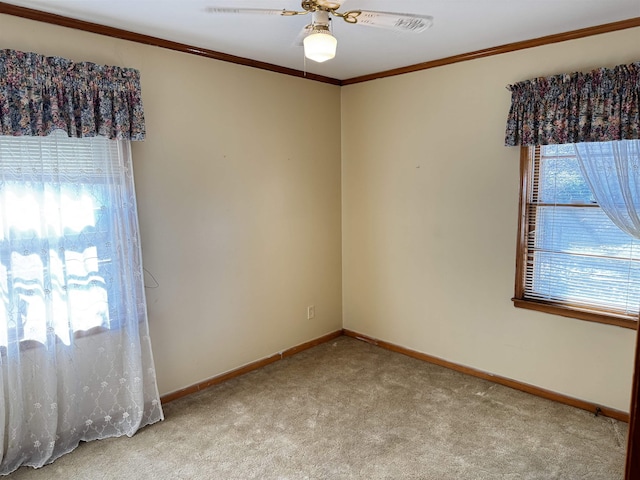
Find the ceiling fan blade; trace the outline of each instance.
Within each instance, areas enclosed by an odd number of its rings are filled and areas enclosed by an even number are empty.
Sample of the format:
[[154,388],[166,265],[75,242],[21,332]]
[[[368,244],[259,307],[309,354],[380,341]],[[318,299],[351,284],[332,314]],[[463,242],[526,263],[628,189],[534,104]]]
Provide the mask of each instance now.
[[360,14],[356,17],[357,21],[355,23],[363,25],[389,29],[405,32],[419,33],[431,27],[433,23],[433,17],[426,15],[406,14],[400,13],[373,11],[368,11],[362,10]]
[[292,11],[281,9],[270,9],[248,8],[240,8],[218,7],[208,7],[204,10],[209,13],[234,14],[256,14],[271,15],[290,16],[307,13],[308,12],[300,12]]

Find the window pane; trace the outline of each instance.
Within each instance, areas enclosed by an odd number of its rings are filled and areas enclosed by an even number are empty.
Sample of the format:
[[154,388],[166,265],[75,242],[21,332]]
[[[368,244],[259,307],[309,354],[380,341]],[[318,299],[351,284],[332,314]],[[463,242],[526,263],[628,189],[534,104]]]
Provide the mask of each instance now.
[[529,248],[554,252],[574,253],[584,255],[615,257],[623,259],[629,259],[640,260],[640,242],[618,228],[611,221],[600,208],[551,206],[551,207],[536,207],[536,229],[532,233],[532,244]]
[[[562,301],[586,307],[598,307],[615,310],[632,315],[637,313],[640,307],[640,284],[637,280],[640,276],[640,264],[612,259],[597,258],[566,254],[553,254],[546,252],[535,252],[532,257],[532,266],[525,280],[530,298],[543,300]],[[629,284],[630,278],[637,279]]]
[[575,152],[573,144],[558,144],[554,145],[546,145],[539,147],[541,151],[543,156],[574,156]]
[[126,286],[120,283],[121,260],[117,254],[119,234],[113,220],[120,212],[122,201],[120,197],[122,163],[117,143],[103,138],[73,139],[55,134],[49,137],[0,137],[0,263],[0,321],[6,324],[0,331],[12,332],[13,337],[0,334],[0,346],[12,341],[33,340],[44,343],[52,330],[60,340],[69,345],[74,332],[87,330],[97,327],[112,328],[120,326],[119,317],[124,314],[119,306]]
[[595,203],[595,200],[588,185],[581,172],[578,161],[575,157],[567,158],[560,158],[553,157],[549,158],[542,158],[540,162],[540,172],[538,196],[537,203],[582,203],[584,204]]

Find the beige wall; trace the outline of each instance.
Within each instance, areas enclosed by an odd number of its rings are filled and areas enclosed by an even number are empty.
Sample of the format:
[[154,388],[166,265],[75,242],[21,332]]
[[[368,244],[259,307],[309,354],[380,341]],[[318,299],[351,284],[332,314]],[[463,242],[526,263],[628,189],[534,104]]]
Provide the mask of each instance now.
[[[510,99],[505,85],[535,76],[620,64],[640,59],[640,28],[487,58],[342,88],[11,17],[0,14],[0,46],[140,69],[149,138],[133,148],[145,266],[159,282],[159,288],[147,290],[151,332],[161,393],[171,392],[340,328],[344,327],[455,362],[623,410],[628,410],[634,331],[517,309],[512,306],[518,191],[518,149],[503,147],[504,125]],[[316,320],[306,321],[306,305],[316,305]],[[323,127],[322,139],[313,131],[315,124]]]
[[517,228],[519,149],[504,147],[504,127],[511,97],[505,85],[530,78],[632,62],[640,60],[640,32],[638,28],[456,64],[342,88],[343,236],[343,327],[462,364],[628,412],[634,333],[630,330],[519,309],[512,306]]
[[[11,17],[0,14],[0,46],[75,59],[140,69],[147,124],[147,141],[133,145],[133,152],[144,263],[160,285],[147,291],[150,327],[161,394],[165,394],[341,328],[340,113],[339,87]],[[306,306],[315,304],[316,319],[306,320]],[[330,141],[322,141],[313,130],[319,124]]]

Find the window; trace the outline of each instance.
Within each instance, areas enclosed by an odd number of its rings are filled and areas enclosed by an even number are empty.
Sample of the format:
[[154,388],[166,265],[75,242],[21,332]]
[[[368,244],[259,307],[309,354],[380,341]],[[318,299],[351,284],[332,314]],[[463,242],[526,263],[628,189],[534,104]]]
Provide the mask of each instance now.
[[0,347],[13,342],[33,341],[44,344],[51,333],[68,345],[75,334],[98,329],[110,329],[119,326],[121,313],[118,301],[126,292],[126,285],[120,281],[123,260],[119,258],[118,237],[122,232],[115,219],[116,215],[127,216],[123,155],[123,147],[126,143],[98,137],[85,139],[69,138],[61,130],[48,137],[0,137]]
[[521,166],[521,197],[514,305],[567,316],[637,329],[637,319],[640,308],[640,242],[615,226],[595,201],[582,173],[572,145],[550,145],[538,147],[522,147]]

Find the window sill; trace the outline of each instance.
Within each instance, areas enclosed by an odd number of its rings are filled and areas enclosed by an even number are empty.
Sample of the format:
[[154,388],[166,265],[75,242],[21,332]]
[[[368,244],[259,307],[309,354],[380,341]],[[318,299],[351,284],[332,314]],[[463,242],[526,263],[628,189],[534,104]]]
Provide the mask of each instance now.
[[583,320],[617,326],[634,330],[638,330],[638,321],[629,317],[621,316],[613,314],[608,314],[567,306],[522,299],[513,298],[514,306],[519,308],[523,308]]

